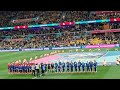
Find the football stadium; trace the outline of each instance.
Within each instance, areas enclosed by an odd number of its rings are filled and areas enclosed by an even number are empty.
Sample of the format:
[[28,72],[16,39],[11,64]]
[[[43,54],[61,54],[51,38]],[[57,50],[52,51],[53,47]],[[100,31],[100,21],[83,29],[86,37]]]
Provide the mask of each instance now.
[[120,11],[0,11],[0,21],[1,19],[0,28],[0,79],[120,79],[120,21]]

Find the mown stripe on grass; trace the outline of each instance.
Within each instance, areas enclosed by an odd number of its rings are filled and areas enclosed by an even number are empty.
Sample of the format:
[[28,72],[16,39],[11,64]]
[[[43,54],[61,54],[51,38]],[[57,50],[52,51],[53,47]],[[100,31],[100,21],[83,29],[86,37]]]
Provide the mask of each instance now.
[[113,66],[107,71],[109,72],[106,72],[105,76],[104,74],[104,79],[120,79],[120,66]]

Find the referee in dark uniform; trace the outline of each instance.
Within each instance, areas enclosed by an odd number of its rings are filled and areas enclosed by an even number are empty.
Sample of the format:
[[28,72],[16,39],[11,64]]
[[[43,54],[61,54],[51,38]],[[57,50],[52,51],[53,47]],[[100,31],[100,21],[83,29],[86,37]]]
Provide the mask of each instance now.
[[42,76],[46,75],[45,74],[45,64],[42,63],[41,66],[42,72]]

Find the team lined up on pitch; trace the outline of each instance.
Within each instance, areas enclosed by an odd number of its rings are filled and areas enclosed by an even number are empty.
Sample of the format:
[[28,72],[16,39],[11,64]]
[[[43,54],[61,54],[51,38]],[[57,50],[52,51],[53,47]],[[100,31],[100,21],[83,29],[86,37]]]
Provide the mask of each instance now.
[[19,73],[24,74],[33,74],[31,75],[36,76],[37,73],[37,76],[43,75],[44,76],[46,72],[51,73],[49,72],[53,73],[56,72],[54,73],[58,73],[67,72],[65,73],[70,72],[97,72],[97,63],[95,60],[94,62],[92,61],[88,62],[88,60],[85,64],[85,62],[80,62],[82,61],[76,62],[76,61],[74,62],[70,61],[72,62],[68,62],[64,63],[66,62],[60,62],[60,61],[57,63],[58,62],[46,64],[42,63],[38,64],[30,63],[25,63],[16,65],[14,64],[9,65],[8,68],[9,73],[16,74],[18,73],[21,74]]
[[[39,77],[40,74],[43,75],[48,72],[52,72],[53,74],[53,72],[58,73],[65,72],[63,73],[72,72],[97,72],[97,63],[94,59],[94,61],[87,62],[89,61],[85,62],[80,62],[82,61],[75,62],[69,61],[71,62],[61,62],[61,61],[53,63],[47,63],[49,64],[44,63],[34,64],[36,63],[31,63],[32,59],[31,57],[30,60],[31,61],[27,61],[25,58],[22,63],[21,59],[15,62],[8,63],[8,73],[11,74],[33,74],[35,77],[36,72]],[[57,53],[64,53],[64,50],[61,51],[57,50],[59,51],[54,51],[49,54],[40,55],[40,58],[42,58],[46,57],[50,55],[53,55]],[[117,65],[119,65],[120,61],[120,59],[118,59],[117,57],[116,64]],[[108,65],[107,64],[106,60],[104,60],[103,65],[104,66]],[[39,59],[38,58],[37,54],[35,57],[35,60]],[[69,52],[71,52],[70,50]],[[120,56],[118,57],[120,58]]]

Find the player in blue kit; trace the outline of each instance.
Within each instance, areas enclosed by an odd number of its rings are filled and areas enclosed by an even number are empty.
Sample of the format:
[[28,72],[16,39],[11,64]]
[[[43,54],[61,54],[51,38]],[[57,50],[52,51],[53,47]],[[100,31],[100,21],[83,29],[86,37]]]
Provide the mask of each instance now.
[[45,64],[42,64],[41,67],[42,72],[42,76],[46,75],[45,74]]
[[58,64],[58,72],[61,72],[61,65]]
[[62,64],[59,60],[59,65],[63,65]]
[[71,71],[72,65],[70,61],[69,64],[69,73]]
[[44,63],[43,65],[43,72],[44,70],[43,77],[45,74],[45,69],[46,65]]
[[62,72],[65,72],[65,63],[63,61],[62,66]]
[[45,74],[47,71],[47,64],[45,64]]
[[24,65],[22,63],[20,66],[20,72],[23,73],[24,73]]
[[19,63],[18,68],[18,73],[20,73],[20,67],[19,69],[20,65]]
[[77,62],[75,60],[74,64],[74,68],[77,73]]
[[66,63],[67,68],[67,72],[69,72],[69,62]]
[[22,70],[24,74],[26,72],[24,63],[22,66]]
[[93,64],[93,62],[91,61],[89,62],[90,68],[91,73],[92,72]]
[[51,63],[51,70],[53,74],[54,71],[54,63]]
[[19,65],[19,72],[22,73],[23,71],[23,67],[22,69],[23,65],[21,65],[23,64]]
[[18,73],[19,72],[17,63],[14,68],[15,68],[15,73]]
[[78,71],[81,71],[81,66],[82,64],[79,60],[78,65]]
[[32,69],[30,64],[28,64],[28,73],[31,73],[31,69]]
[[57,71],[58,69],[58,63],[56,61],[55,66],[55,72],[59,72]]
[[72,61],[71,62],[70,64],[71,72],[73,72],[73,69],[74,65]]
[[27,68],[25,64],[22,66],[22,68],[24,73],[27,73]]
[[94,59],[94,64],[93,62],[94,67],[94,71],[97,72],[97,63]]
[[86,63],[82,62],[82,71],[85,72],[85,64]]
[[58,70],[60,73],[62,70],[62,63],[63,62],[59,61]]
[[27,63],[26,66],[26,73],[29,73],[29,67]]
[[14,73],[18,72],[17,71],[17,67],[14,63]]
[[14,72],[13,71],[13,64],[10,64],[10,73]]
[[52,72],[50,70],[51,66],[49,62],[48,67],[48,72]]
[[15,66],[13,62],[12,69],[13,69],[13,73],[15,73]]
[[90,70],[89,66],[90,67],[88,60],[86,64],[87,72],[91,71]]
[[17,63],[16,67],[16,71],[18,74],[19,70],[19,65]]

